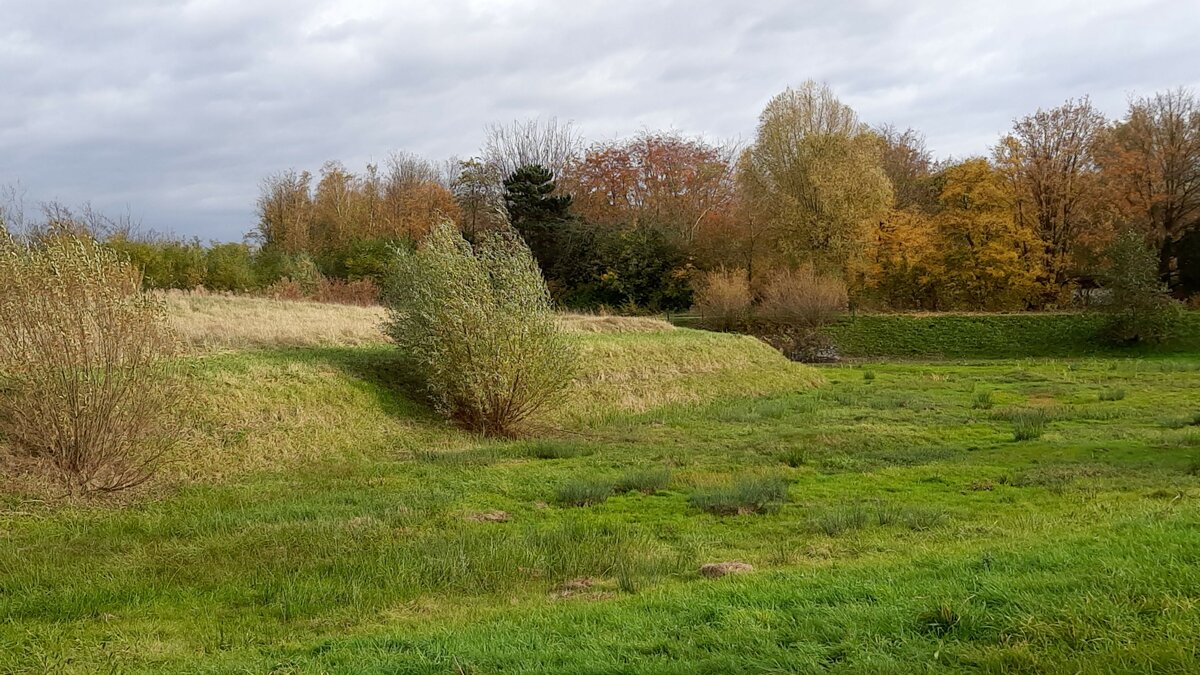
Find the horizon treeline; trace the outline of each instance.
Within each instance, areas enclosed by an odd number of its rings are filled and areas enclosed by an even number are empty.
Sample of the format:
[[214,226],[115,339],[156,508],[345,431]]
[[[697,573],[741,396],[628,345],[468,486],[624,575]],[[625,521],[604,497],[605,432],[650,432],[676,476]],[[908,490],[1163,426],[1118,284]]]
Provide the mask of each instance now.
[[1020,117],[993,147],[966,158],[936,158],[927,150],[921,131],[866,123],[825,84],[809,81],[776,95],[762,111],[753,140],[743,146],[650,129],[623,139],[586,143],[573,126],[552,119],[492,126],[477,157],[438,164],[406,153],[355,172],[332,160],[315,173],[291,168],[264,179],[258,203],[258,224],[245,244],[202,244],[139,236],[121,227],[103,237],[143,267],[151,287],[245,291],[284,286],[311,288],[317,279],[378,284],[396,246],[411,246],[441,220],[452,220],[469,240],[488,229],[513,226],[529,244],[557,301],[568,307],[655,311],[687,309],[696,283],[711,272],[744,274],[755,290],[776,270],[810,265],[845,282],[855,306],[869,309],[1010,311],[1065,308],[1078,303],[1105,273],[1108,247],[1121,233],[1137,232],[1156,256],[1160,280],[1179,298],[1200,294],[1200,103],[1192,92],[1181,88],[1131,100],[1123,117],[1110,121],[1084,97]]

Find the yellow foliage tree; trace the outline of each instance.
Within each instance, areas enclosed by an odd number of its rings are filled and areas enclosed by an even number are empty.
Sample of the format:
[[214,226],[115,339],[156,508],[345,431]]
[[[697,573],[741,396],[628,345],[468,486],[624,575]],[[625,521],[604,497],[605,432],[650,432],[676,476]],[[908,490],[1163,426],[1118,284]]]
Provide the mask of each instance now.
[[993,311],[1023,309],[1036,299],[1043,289],[1038,280],[1044,278],[1042,244],[1037,232],[1027,222],[1014,216],[1012,184],[984,158],[974,158],[950,166],[943,171],[942,186],[938,199],[939,212],[934,219],[937,232],[936,254],[931,262],[931,272],[937,279],[947,308]]
[[854,111],[836,98],[828,86],[809,81],[796,90],[790,88],[773,98],[762,112],[754,144],[744,154],[738,166],[738,182],[770,224],[780,251],[794,260],[811,260],[847,271],[863,251],[870,224],[885,214],[892,203],[892,187],[882,165],[880,138],[860,122]]

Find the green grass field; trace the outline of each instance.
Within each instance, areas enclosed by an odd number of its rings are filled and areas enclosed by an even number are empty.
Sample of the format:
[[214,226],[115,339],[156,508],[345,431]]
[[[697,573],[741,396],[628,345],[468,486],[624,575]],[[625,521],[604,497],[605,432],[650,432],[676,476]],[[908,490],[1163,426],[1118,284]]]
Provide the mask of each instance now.
[[[46,503],[11,489],[0,504],[0,672],[760,672],[969,670],[991,672],[1186,672],[1200,667],[1200,356],[876,363],[813,368],[790,363],[751,338],[678,330],[646,333],[579,335],[588,364],[570,403],[533,438],[500,442],[471,437],[441,422],[411,394],[388,347],[263,349],[193,357],[185,364],[191,395],[179,413],[180,453],[159,487],[119,502]],[[704,563],[748,562],[754,571],[713,579],[698,573]]]

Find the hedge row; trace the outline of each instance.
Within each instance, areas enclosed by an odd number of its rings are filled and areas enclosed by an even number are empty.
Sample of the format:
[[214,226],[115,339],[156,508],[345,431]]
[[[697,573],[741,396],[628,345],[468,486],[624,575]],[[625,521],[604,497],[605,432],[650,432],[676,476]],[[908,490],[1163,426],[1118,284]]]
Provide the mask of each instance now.
[[852,357],[898,356],[921,357],[971,357],[986,358],[1072,356],[1099,354],[1119,354],[1200,352],[1200,312],[1192,311],[1184,315],[1177,337],[1168,343],[1151,348],[1118,349],[1106,344],[1101,335],[1104,317],[1092,314],[1070,313],[978,314],[868,314],[848,317],[827,329],[842,356]]

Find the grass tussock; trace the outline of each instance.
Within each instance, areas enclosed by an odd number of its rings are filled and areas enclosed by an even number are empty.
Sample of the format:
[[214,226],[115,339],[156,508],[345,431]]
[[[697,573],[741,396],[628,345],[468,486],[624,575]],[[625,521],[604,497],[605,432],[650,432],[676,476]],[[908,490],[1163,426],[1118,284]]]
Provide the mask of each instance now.
[[555,495],[555,502],[561,506],[574,507],[594,506],[603,503],[614,493],[615,486],[613,481],[602,478],[580,478],[570,480],[558,486]]
[[972,400],[972,408],[979,410],[988,410],[992,408],[994,404],[994,396],[992,390],[982,390],[975,393]]
[[785,465],[792,468],[798,468],[807,464],[810,459],[808,451],[804,448],[796,446],[790,446],[779,452],[776,456],[779,461]]
[[556,459],[567,459],[589,455],[594,452],[594,448],[585,443],[571,441],[553,440],[538,440],[524,442],[518,447],[521,455],[529,458],[545,460]]
[[1124,400],[1127,393],[1124,388],[1109,388],[1101,391],[1098,396],[1099,401],[1106,402],[1112,402]]
[[693,508],[719,516],[774,513],[788,500],[788,481],[780,476],[763,475],[745,477],[725,483],[695,490],[689,497],[689,505]]
[[1033,440],[1041,437],[1051,417],[1050,413],[1044,409],[1035,408],[1014,412],[1011,416],[1014,441],[1021,441]]
[[631,471],[620,476],[616,481],[614,490],[618,493],[639,492],[646,494],[654,494],[664,489],[669,485],[671,478],[671,471],[665,467],[653,467]]
[[809,530],[833,537],[875,525],[880,527],[899,526],[918,532],[935,528],[943,524],[947,518],[945,512],[939,509],[914,505],[905,505],[883,502],[868,503],[858,502],[837,505],[817,510],[809,516]]

